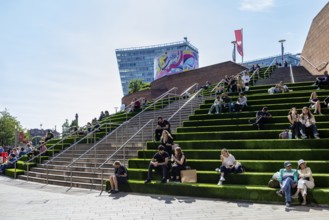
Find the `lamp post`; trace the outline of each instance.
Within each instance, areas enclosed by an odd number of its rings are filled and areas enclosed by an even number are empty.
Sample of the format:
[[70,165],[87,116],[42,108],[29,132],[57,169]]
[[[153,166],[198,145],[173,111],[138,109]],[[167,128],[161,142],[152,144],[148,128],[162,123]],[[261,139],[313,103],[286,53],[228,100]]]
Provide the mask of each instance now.
[[18,135],[17,128],[18,128],[16,124],[15,126],[15,147],[17,147],[18,141]]
[[233,49],[232,56],[233,62],[236,62],[236,41],[231,41],[231,42],[233,45]]
[[282,67],[284,64],[284,48],[283,43],[287,40],[283,39],[278,41],[280,44],[281,42],[281,49],[282,63]]

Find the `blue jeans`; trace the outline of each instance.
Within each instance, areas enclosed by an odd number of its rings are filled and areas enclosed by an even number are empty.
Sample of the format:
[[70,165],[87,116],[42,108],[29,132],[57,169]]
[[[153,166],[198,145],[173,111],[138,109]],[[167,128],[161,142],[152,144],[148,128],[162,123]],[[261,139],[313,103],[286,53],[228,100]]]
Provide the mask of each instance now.
[[286,203],[290,203],[291,201],[291,190],[292,186],[296,183],[291,178],[287,178],[282,181],[282,185],[281,189],[285,194]]

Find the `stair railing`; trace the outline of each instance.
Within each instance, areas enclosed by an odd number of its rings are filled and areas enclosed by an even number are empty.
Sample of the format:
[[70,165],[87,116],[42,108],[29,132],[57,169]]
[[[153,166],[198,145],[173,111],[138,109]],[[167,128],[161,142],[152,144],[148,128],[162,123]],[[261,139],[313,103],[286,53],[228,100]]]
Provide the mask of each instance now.
[[[267,68],[264,73],[264,79],[271,77],[270,76],[269,70],[271,69],[273,71],[275,60],[276,62],[276,58],[275,57]],[[267,72],[267,77],[266,75]]]
[[[153,126],[152,127],[152,132],[154,129],[154,119],[151,119],[147,122],[137,131],[125,142],[113,153],[108,157],[106,159],[103,163],[96,168],[95,168],[94,172],[95,174],[97,170],[101,170],[101,191],[99,195],[101,195],[104,190],[104,170],[103,166],[106,164],[122,150],[123,152],[123,156],[122,160],[124,165],[127,165],[126,150],[126,146],[129,142],[133,140],[134,137],[141,133],[142,139],[142,143],[144,143],[143,137],[144,135],[144,129],[149,125]],[[72,179],[72,169],[71,171],[71,181]]]
[[[46,166],[47,170],[47,185],[48,183],[48,175],[49,173],[48,168],[48,164],[52,162],[53,160],[69,150],[70,150],[76,147],[77,145],[78,144],[85,140],[86,140],[87,144],[90,140],[90,138],[92,138],[94,143],[96,142],[96,131],[104,126],[110,125],[110,127],[113,125],[119,125],[116,123],[105,123],[101,125],[96,129],[88,133],[83,137],[64,150],[63,148],[63,144],[62,145],[62,149],[55,157],[54,154],[54,147],[57,146],[57,143],[52,146],[46,150],[51,150],[52,148],[52,158],[45,163],[43,164],[41,164],[41,157],[44,153],[45,152],[40,153],[24,163],[24,165],[27,165],[27,174],[26,172],[27,178],[27,182],[29,179],[29,162],[33,161],[35,158],[40,157],[40,165],[45,166]],[[71,137],[72,136],[67,136],[60,141],[58,141],[63,143],[65,139],[67,139]],[[80,131],[76,131],[72,133],[75,134],[76,134]],[[73,150],[72,152],[72,157],[73,155]]]
[[317,66],[316,66],[310,61],[306,58],[304,56],[300,55],[301,58],[303,59],[309,64],[316,70],[319,72],[325,68],[328,64],[329,62],[323,62],[321,63]]
[[200,97],[200,92],[202,95],[201,100],[203,100],[203,96],[202,91],[205,89],[201,88],[194,94],[175,112],[168,118],[168,121],[171,121],[178,113],[178,123],[181,124],[182,120],[182,110],[185,108],[189,108],[189,114],[192,114],[194,110],[197,106],[198,105],[194,105],[193,102],[196,98],[196,97]]
[[291,83],[295,83],[294,76],[292,68],[292,65],[291,64],[289,65],[290,69],[290,73]]

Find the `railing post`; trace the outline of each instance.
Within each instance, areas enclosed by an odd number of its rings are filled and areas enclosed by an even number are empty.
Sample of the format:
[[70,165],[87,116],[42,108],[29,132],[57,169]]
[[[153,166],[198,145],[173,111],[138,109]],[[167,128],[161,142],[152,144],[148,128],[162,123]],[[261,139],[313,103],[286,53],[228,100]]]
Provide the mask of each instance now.
[[27,163],[27,183],[29,180],[29,163]]
[[47,170],[46,175],[47,179],[46,180],[47,185],[48,183],[48,181],[49,177],[48,179],[49,169],[47,164],[46,166]]
[[104,171],[105,170],[101,169],[101,191],[99,195],[100,197],[102,193],[103,192],[104,186],[103,175]]

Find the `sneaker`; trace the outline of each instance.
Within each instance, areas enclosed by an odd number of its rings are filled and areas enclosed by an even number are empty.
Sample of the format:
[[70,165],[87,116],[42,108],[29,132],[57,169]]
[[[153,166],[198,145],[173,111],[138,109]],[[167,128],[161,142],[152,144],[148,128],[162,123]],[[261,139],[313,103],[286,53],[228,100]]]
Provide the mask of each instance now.
[[286,207],[290,207],[290,202],[287,202],[286,205]]
[[209,115],[212,113],[208,112]]
[[221,177],[220,180],[220,181],[224,182],[222,181],[225,181],[225,178],[223,177]]
[[315,90],[320,90],[320,87],[319,87]]
[[167,183],[167,179],[165,178],[164,177],[161,181],[161,183]]
[[317,135],[314,135],[315,140],[316,139],[320,139],[321,138]]
[[145,180],[144,183],[145,184],[150,183],[151,182],[151,178],[150,180],[149,178]]
[[301,139],[297,136],[295,136],[295,139],[298,139],[296,140]]
[[283,196],[283,195],[282,191],[276,191],[276,194],[281,197]]
[[216,168],[215,171],[219,173],[220,173],[220,168]]
[[222,185],[222,181],[219,181],[217,185]]
[[301,138],[303,139],[307,139],[307,136],[306,135],[302,135]]
[[112,194],[114,194],[119,193],[119,190],[113,190]]
[[109,190],[108,193],[113,193],[115,191],[113,190]]
[[298,194],[295,194],[291,196],[291,198],[296,199],[298,199]]

